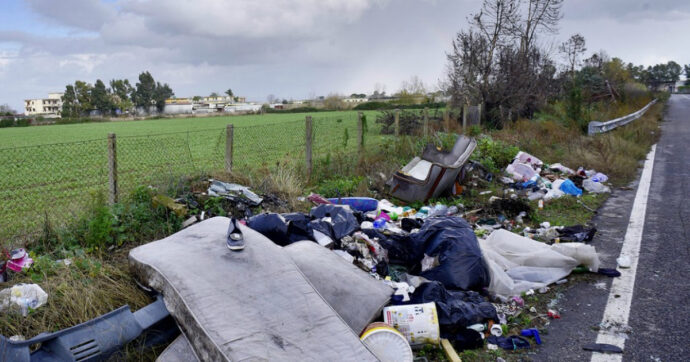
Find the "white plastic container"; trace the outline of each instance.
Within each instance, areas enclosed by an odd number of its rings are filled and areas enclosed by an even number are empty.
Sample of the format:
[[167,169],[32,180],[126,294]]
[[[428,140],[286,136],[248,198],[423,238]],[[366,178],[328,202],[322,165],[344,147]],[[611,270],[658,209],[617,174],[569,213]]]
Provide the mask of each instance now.
[[360,339],[375,356],[382,362],[412,362],[414,358],[411,348],[405,337],[397,330],[385,323],[377,322],[369,325],[362,334]]
[[428,344],[440,344],[440,335],[438,319],[435,303],[431,303],[407,305],[391,306],[384,308],[383,313],[384,322],[398,330],[407,340],[411,345]]

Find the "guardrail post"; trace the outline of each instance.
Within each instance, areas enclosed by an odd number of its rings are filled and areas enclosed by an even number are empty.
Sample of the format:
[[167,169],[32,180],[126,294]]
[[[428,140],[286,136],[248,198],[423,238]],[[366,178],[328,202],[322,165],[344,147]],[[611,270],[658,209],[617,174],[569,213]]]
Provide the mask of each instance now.
[[362,118],[363,114],[362,112],[358,112],[357,117],[357,142],[358,152],[362,153],[363,149],[363,120]]
[[233,146],[234,132],[234,128],[233,124],[228,124],[226,127],[226,139],[225,162],[225,169],[229,174],[232,170],[233,162]]
[[426,107],[424,108],[423,121],[423,134],[424,138],[427,138],[428,136],[428,107]]
[[308,180],[311,178],[312,170],[312,116],[306,116],[305,119],[306,136],[305,143],[306,147],[305,148],[306,163],[307,175]]
[[118,202],[118,193],[117,170],[117,158],[116,141],[116,137],[115,133],[109,133],[108,138],[108,165],[109,173],[108,171],[109,181],[109,202],[111,205]]

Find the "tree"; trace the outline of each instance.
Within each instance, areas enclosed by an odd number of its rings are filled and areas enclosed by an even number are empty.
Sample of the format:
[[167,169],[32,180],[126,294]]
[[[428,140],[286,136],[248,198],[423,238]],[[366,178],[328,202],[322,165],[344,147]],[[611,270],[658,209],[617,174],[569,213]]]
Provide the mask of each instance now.
[[15,110],[11,108],[8,104],[2,104],[4,105],[0,105],[0,115],[11,116],[13,116],[16,112]]
[[113,109],[111,100],[110,95],[104,83],[98,78],[91,90],[91,100],[94,107],[99,111],[101,115],[105,115],[109,113]]
[[288,104],[288,100],[284,99],[283,99],[281,103],[284,105],[287,105]]
[[339,95],[335,94],[330,94],[323,100],[324,108],[331,110],[340,110],[345,108],[345,103]]
[[690,86],[690,64],[688,64],[684,66],[685,78],[685,84],[686,86]]
[[127,79],[119,80],[114,79],[110,81],[110,85],[112,93],[112,102],[114,108],[119,109],[123,112],[130,110],[133,106],[132,98],[134,95],[134,89],[130,83]]
[[566,59],[570,69],[571,77],[572,79],[575,75],[575,67],[579,65],[579,59],[582,54],[586,51],[585,39],[582,35],[578,34],[574,34],[566,41],[562,43],[559,47],[559,51],[563,54]]
[[64,118],[74,118],[79,116],[79,113],[77,103],[77,99],[76,92],[73,85],[68,84],[62,97],[62,107],[61,116]]
[[156,83],[152,75],[148,71],[142,72],[139,76],[139,82],[136,83],[136,89],[133,95],[133,100],[134,104],[138,107],[142,107],[148,112],[149,108],[152,104],[154,99],[154,95],[156,90]]
[[513,31],[520,39],[520,54],[526,55],[535,44],[536,34],[540,32],[557,33],[557,27],[558,23],[562,17],[561,8],[564,0],[527,0],[527,15],[523,18],[519,16],[513,26]]
[[196,102],[200,101],[202,98],[201,96],[195,95],[197,96],[193,96],[192,100]]
[[209,97],[214,98],[219,97],[219,94],[215,92],[212,92]]
[[93,109],[93,104],[91,99],[91,95],[92,85],[85,82],[77,80],[75,83],[74,88],[76,93],[76,97],[78,106],[77,108],[78,112],[77,115],[81,115],[85,114],[89,112]]
[[233,98],[234,98],[234,96],[233,92],[230,88],[226,90],[225,93],[228,97]]
[[271,104],[275,103],[276,99],[277,99],[275,95],[271,94],[270,93],[267,97],[267,100],[269,104]]
[[165,107],[165,103],[166,99],[171,98],[174,94],[174,93],[167,83],[160,85],[162,84],[157,82],[156,87],[154,94],[154,99],[158,112],[163,112]]

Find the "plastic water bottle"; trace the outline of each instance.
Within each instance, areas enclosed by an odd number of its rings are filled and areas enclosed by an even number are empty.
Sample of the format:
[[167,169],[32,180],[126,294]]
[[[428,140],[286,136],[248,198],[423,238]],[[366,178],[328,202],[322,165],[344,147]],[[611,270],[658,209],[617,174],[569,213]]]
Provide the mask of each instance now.
[[459,210],[457,206],[453,205],[453,206],[448,207],[446,214],[447,215],[449,216],[457,214]]

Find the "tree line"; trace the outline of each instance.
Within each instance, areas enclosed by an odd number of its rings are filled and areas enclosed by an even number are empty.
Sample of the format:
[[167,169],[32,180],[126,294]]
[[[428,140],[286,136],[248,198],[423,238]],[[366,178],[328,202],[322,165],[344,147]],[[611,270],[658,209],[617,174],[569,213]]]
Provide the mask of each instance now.
[[115,115],[132,111],[136,107],[142,107],[147,113],[150,107],[155,106],[160,113],[165,106],[165,100],[174,96],[174,92],[167,83],[157,82],[149,72],[145,71],[138,75],[139,82],[132,86],[128,79],[114,79],[109,82],[110,87],[107,87],[103,81],[99,79],[92,85],[86,82],[78,80],[73,84],[66,85],[64,95],[61,115],[65,118],[77,118],[96,110],[102,115]]
[[[488,126],[497,126],[521,117],[532,118],[536,112],[555,100],[565,101],[569,116],[578,121],[582,119],[582,107],[593,102],[608,101],[625,101],[630,94],[640,90],[636,85],[657,92],[663,85],[678,81],[683,68],[674,61],[647,67],[625,63],[619,58],[612,58],[602,51],[583,60],[586,50],[586,41],[582,35],[576,34],[557,47],[558,54],[539,41],[541,36],[557,34],[563,0],[484,0],[479,11],[468,18],[469,27],[458,32],[452,43],[452,50],[446,55],[449,65],[444,86],[451,98],[451,106],[458,108],[466,104],[482,104],[485,110],[483,117]],[[684,70],[689,77],[690,65],[686,65]],[[562,58],[562,63],[556,62],[555,56]]]

